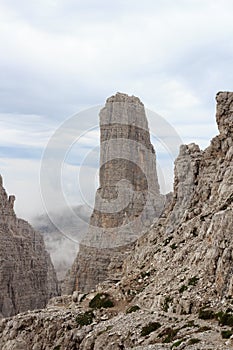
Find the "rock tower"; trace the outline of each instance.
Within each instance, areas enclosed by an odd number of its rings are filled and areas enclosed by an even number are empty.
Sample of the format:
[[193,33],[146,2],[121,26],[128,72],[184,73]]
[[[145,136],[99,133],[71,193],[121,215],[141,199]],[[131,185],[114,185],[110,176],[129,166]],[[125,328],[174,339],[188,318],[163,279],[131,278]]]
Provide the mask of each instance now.
[[144,107],[139,98],[120,93],[108,98],[105,106],[100,112],[100,130],[101,134],[100,145],[100,160],[99,187],[96,194],[95,205],[90,221],[89,230],[80,247],[79,252],[65,287],[65,292],[70,293],[74,290],[89,291],[98,284],[109,277],[113,267],[116,275],[110,277],[117,280],[116,271],[120,270],[121,263],[134,241],[147,230],[152,223],[160,214],[163,208],[164,198],[160,193],[156,169],[156,158],[154,149],[151,143],[147,120]]

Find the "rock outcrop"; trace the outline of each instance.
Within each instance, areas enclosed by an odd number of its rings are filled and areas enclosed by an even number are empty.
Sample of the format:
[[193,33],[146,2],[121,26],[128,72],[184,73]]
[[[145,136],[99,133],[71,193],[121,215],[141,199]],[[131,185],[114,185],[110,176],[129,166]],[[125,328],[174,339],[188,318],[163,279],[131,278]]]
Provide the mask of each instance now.
[[16,217],[14,210],[14,196],[8,196],[2,185],[2,177],[0,176],[0,272],[0,317],[10,316],[23,311],[44,307],[49,299],[54,296],[58,295],[58,286],[55,272],[51,262],[50,257],[45,248],[42,236],[37,232],[25,221]]
[[[217,94],[217,121],[220,134],[212,140],[210,146],[202,152],[196,144],[182,145],[175,166],[174,194],[170,204],[147,232],[137,240],[135,247],[124,262],[123,276],[120,281],[111,285],[100,284],[96,291],[87,295],[77,294],[61,297],[52,301],[50,307],[37,313],[19,315],[9,320],[1,320],[0,325],[0,346],[3,350],[20,349],[36,350],[49,349],[53,346],[57,349],[86,350],[118,350],[122,349],[147,350],[177,349],[194,350],[229,350],[233,348],[233,244],[232,240],[233,218],[233,93],[223,92]],[[102,303],[107,296],[111,300],[106,304]]]
[[120,277],[113,272],[119,272],[121,264],[132,247],[133,242],[149,228],[153,221],[158,218],[163,208],[165,199],[160,193],[156,169],[155,151],[151,143],[147,120],[143,104],[137,97],[119,93],[107,99],[105,107],[100,112],[100,133],[101,131],[99,186],[96,194],[95,205],[90,221],[88,232],[80,244],[78,256],[65,283],[64,293],[69,294],[76,290],[87,292],[95,288],[97,284],[109,278],[114,281]]
[[[181,314],[195,312],[208,305],[214,307],[221,307],[226,300],[233,300],[233,245],[232,241],[233,227],[233,93],[222,92],[217,94],[217,113],[216,117],[220,134],[213,139],[209,147],[202,152],[196,144],[181,146],[179,155],[175,163],[174,197],[170,207],[162,216],[148,234],[138,240],[135,250],[125,264],[125,275],[121,286],[125,293],[136,291],[143,288],[143,293],[138,294],[137,301],[146,308],[163,309],[165,301],[169,300],[169,310]],[[140,275],[148,275],[138,283]]]

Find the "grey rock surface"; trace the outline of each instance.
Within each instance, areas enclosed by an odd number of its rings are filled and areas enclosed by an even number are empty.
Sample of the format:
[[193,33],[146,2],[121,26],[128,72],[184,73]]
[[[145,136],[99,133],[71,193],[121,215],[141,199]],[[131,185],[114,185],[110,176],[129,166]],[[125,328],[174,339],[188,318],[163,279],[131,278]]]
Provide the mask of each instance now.
[[[72,296],[64,296],[51,300],[47,309],[18,315],[0,322],[0,348],[7,350],[24,348],[38,350],[50,349],[71,350],[117,350],[124,349],[147,350],[173,349],[198,350],[229,350],[233,348],[233,272],[232,268],[233,254],[232,234],[233,224],[233,131],[232,127],[233,105],[233,93],[223,93],[217,94],[217,118],[220,134],[212,140],[210,146],[202,152],[195,144],[182,146],[175,167],[174,195],[171,202],[166,208],[157,222],[138,241],[124,262],[123,275],[118,282],[106,281],[98,285],[96,291],[86,295],[77,293]],[[111,308],[92,309],[90,302],[100,293],[107,293],[115,304]],[[93,318],[88,325],[81,326],[79,322],[80,314],[93,311]]]
[[[94,210],[91,216],[89,227],[87,234],[83,239],[79,248],[79,252],[70,273],[67,277],[64,288],[64,293],[68,294],[77,289],[83,292],[88,292],[110,276],[120,267],[132,245],[140,235],[146,232],[154,220],[159,217],[164,207],[165,197],[161,195],[157,176],[155,151],[150,141],[150,136],[144,106],[139,98],[120,93],[108,98],[105,106],[100,112],[100,133],[101,131],[99,186],[96,195]],[[110,267],[117,264],[117,269]]]
[[2,185],[2,178],[0,175],[0,269],[0,315],[5,317],[10,316],[22,311],[44,307],[50,298],[58,294],[58,287],[56,275],[48,253],[45,249],[44,241],[41,235],[37,232],[25,221],[16,217],[14,210],[14,196],[8,196]]

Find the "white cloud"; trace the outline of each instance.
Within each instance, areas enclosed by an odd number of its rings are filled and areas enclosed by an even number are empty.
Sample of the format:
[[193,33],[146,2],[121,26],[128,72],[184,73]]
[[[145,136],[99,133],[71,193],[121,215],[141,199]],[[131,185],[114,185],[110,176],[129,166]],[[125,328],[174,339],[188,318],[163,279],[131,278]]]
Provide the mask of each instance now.
[[[158,113],[174,127],[178,136],[186,143],[197,141],[203,148],[217,132],[214,118],[215,110],[214,94],[219,90],[228,90],[232,88],[233,73],[232,68],[233,51],[232,42],[233,27],[232,16],[233,4],[231,0],[224,0],[220,2],[194,0],[124,1],[110,2],[106,0],[95,1],[63,0],[42,0],[34,2],[10,0],[6,2],[0,0],[0,75],[0,106],[1,147],[9,146],[19,154],[21,146],[28,148],[43,148],[55,129],[70,115],[82,109],[104,102],[107,97],[117,91],[125,92],[139,96],[146,106]],[[18,201],[24,202],[27,184],[33,194],[33,188],[37,188],[38,170],[38,161],[30,167],[29,161],[4,158],[4,176],[18,196]],[[98,132],[93,130],[83,135],[75,144],[69,155],[70,167],[86,158],[87,150],[98,145]],[[66,146],[69,138],[89,129],[84,116],[68,136],[60,140],[60,147]],[[92,154],[85,165],[91,169],[97,158]],[[152,131],[156,136],[156,123],[149,122]],[[165,148],[157,144],[158,150],[163,156],[166,152]],[[14,178],[15,174],[22,177],[21,183]],[[161,162],[161,167],[167,168],[167,164]],[[172,143],[171,134],[166,141]],[[159,132],[166,134],[166,128]],[[69,187],[73,187],[69,179]]]

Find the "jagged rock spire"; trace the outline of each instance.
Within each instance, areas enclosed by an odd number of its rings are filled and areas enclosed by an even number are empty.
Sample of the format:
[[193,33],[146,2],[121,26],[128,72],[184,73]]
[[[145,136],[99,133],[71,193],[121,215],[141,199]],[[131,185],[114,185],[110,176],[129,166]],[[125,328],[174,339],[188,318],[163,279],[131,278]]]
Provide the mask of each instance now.
[[120,93],[108,98],[104,108],[100,112],[100,160],[99,187],[96,194],[95,204],[87,235],[83,240],[73,272],[73,278],[77,282],[72,282],[72,289],[77,288],[87,291],[106,278],[107,270],[111,260],[121,251],[125,252],[127,245],[131,244],[141,235],[146,232],[152,223],[160,214],[163,207],[164,198],[160,193],[156,169],[155,151],[151,143],[147,119],[143,103],[136,97]]

